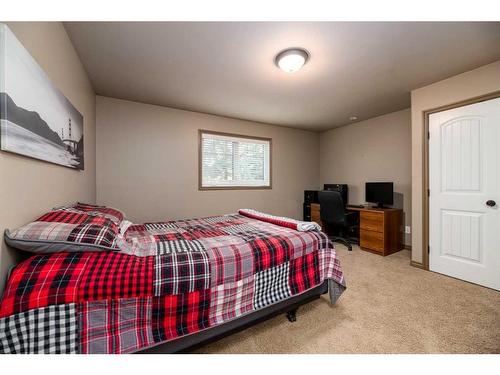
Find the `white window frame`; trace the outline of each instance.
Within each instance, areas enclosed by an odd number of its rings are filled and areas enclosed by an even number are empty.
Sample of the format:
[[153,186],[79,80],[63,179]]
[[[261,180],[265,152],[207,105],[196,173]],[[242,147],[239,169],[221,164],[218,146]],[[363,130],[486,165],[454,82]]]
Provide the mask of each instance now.
[[[245,135],[229,133],[218,132],[200,129],[199,132],[199,150],[198,148],[199,157],[198,163],[199,190],[229,190],[272,189],[272,139],[270,138],[257,137]],[[212,138],[234,139],[235,141],[242,140],[250,140],[256,143],[261,143],[268,144],[268,154],[263,156],[266,158],[264,162],[268,164],[268,169],[264,168],[265,174],[264,183],[252,181],[240,181],[236,182],[230,181],[219,182],[216,184],[205,183],[203,180],[203,165],[202,142],[204,135],[208,135]]]

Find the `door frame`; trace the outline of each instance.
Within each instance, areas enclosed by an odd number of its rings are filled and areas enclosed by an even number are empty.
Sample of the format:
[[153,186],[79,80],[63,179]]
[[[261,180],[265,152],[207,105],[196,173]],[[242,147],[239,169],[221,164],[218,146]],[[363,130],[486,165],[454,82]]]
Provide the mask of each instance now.
[[423,112],[424,121],[424,125],[422,129],[422,152],[423,156],[422,171],[422,192],[423,196],[422,203],[422,268],[425,270],[429,270],[429,213],[430,209],[429,202],[429,136],[429,115],[439,112],[489,100],[493,99],[500,98],[500,90],[494,92],[465,100],[427,110]]

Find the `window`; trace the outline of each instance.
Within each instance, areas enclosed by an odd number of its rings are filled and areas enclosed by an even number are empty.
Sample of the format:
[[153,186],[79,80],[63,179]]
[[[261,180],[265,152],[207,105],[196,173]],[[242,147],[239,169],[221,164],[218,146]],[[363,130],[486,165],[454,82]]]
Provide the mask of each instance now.
[[245,136],[200,130],[199,169],[199,189],[260,188],[271,188],[271,139]]

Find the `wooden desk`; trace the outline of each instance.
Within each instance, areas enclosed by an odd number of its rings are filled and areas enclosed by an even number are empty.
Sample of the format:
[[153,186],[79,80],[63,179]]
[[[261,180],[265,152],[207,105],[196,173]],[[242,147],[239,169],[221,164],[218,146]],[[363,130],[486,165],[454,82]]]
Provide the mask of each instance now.
[[[367,207],[361,208],[348,206],[346,211],[357,211],[360,215],[360,247],[364,250],[385,256],[401,250],[403,246],[402,243],[402,209],[386,208],[380,209]],[[316,203],[311,203],[311,220],[320,224],[323,230],[325,229],[320,217],[320,205]]]

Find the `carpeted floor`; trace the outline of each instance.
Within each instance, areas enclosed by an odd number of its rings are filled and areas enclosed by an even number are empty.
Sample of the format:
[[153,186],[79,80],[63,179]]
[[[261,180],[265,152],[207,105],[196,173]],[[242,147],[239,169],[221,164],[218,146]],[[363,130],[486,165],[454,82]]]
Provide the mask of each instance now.
[[404,250],[384,258],[361,250],[355,247],[353,252],[349,252],[340,244],[337,249],[345,273],[348,288],[335,306],[331,306],[325,296],[300,308],[295,323],[291,323],[282,315],[211,344],[198,349],[196,353],[500,353],[500,292],[485,288],[438,274],[410,267],[410,251]]

